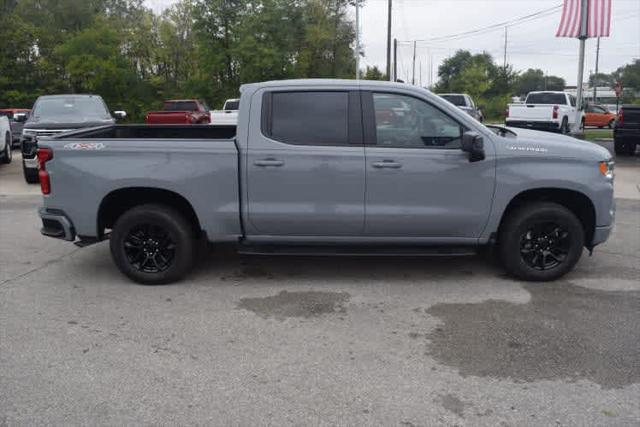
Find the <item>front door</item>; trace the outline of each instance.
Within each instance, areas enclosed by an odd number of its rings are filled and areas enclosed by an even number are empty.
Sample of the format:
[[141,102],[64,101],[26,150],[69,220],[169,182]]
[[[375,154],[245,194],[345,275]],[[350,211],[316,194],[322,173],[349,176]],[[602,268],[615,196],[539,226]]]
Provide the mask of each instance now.
[[369,236],[447,238],[477,238],[481,233],[488,219],[495,185],[495,158],[489,142],[485,137],[486,157],[484,161],[470,162],[467,153],[461,151],[461,136],[467,129],[453,118],[425,100],[402,94],[362,92],[364,110],[373,112],[365,115],[365,138],[366,176],[367,180],[365,234]]
[[248,234],[278,236],[358,236],[363,234],[364,219],[365,170],[359,95],[357,91],[334,90],[274,91],[264,92],[260,114],[251,113],[261,124],[262,129],[250,137],[246,168],[247,172],[247,190],[249,227]]

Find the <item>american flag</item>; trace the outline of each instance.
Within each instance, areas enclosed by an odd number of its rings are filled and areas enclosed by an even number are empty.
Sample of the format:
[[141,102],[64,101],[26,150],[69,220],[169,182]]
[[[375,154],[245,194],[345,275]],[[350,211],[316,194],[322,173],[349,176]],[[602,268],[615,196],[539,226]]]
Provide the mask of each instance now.
[[564,0],[561,19],[556,33],[556,37],[570,37],[574,38],[582,36],[591,37],[606,37],[610,36],[611,4],[612,0],[584,0],[587,4],[587,14],[586,29],[581,29],[582,15],[581,0]]

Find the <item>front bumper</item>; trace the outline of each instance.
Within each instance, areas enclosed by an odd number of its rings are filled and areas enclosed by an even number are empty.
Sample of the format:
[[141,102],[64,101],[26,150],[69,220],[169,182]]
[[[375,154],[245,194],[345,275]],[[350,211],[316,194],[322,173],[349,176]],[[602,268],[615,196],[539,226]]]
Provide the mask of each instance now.
[[601,226],[595,228],[593,237],[592,242],[592,246],[595,246],[605,242],[608,239],[614,228],[614,225],[610,225],[608,226]]
[[70,219],[60,210],[41,207],[38,212],[42,222],[41,234],[48,237],[56,238],[68,241],[74,241],[76,238],[76,232]]
[[540,122],[530,121],[510,120],[506,120],[504,124],[508,127],[512,127],[532,129],[538,130],[557,131],[559,130],[559,123],[551,122]]

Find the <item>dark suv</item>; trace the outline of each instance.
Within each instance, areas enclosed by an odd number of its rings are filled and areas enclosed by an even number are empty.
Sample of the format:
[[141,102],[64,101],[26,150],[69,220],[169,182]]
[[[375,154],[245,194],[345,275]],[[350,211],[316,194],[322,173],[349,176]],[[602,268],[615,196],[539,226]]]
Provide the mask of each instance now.
[[38,183],[38,167],[36,155],[38,138],[42,136],[49,136],[81,128],[114,124],[116,119],[126,118],[126,113],[122,111],[115,111],[112,116],[102,98],[96,95],[56,95],[42,96],[37,99],[30,115],[24,126],[21,139],[24,178],[29,183]]
[[614,126],[614,148],[616,155],[626,155],[630,156],[635,154],[636,148],[640,143],[640,105],[624,105],[619,109],[617,119]]

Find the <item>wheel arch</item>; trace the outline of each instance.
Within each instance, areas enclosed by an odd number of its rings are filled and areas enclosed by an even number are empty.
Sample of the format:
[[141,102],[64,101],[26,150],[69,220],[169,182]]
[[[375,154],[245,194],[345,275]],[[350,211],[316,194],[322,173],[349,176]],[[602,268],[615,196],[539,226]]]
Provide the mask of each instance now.
[[135,206],[152,203],[170,206],[180,212],[191,225],[193,227],[194,233],[199,234],[203,232],[200,221],[195,210],[189,201],[181,195],[173,191],[169,190],[151,187],[127,187],[112,191],[103,198],[98,209],[97,224],[98,238],[102,240],[106,229],[110,229],[121,215]]
[[537,188],[523,191],[518,194],[510,200],[502,214],[499,224],[498,231],[498,235],[505,222],[506,218],[516,209],[526,204],[540,201],[553,202],[565,207],[573,213],[581,222],[585,235],[585,243],[588,248],[591,248],[596,222],[596,212],[595,207],[590,198],[583,193],[575,190],[555,188]]

